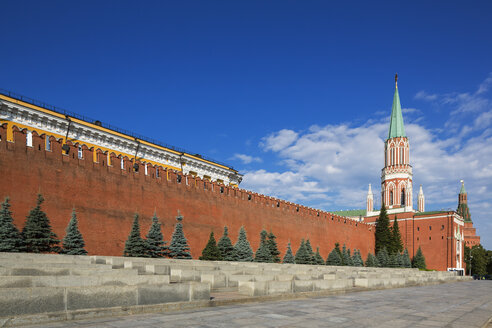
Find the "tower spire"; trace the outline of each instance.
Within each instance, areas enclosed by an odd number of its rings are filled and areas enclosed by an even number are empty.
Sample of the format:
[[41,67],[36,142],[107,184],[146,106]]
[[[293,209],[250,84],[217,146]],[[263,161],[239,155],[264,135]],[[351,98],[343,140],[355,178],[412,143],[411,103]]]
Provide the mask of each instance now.
[[393,101],[391,117],[388,139],[396,137],[406,137],[404,126],[402,113],[397,83],[398,77],[395,73],[395,91]]
[[460,192],[458,196],[458,202],[459,200],[457,212],[460,216],[462,216],[465,222],[471,222],[471,217],[467,203],[467,194],[464,185],[464,181],[460,179],[461,185],[461,187]]
[[466,194],[466,191],[464,185],[464,180],[460,180],[461,184],[460,194]]

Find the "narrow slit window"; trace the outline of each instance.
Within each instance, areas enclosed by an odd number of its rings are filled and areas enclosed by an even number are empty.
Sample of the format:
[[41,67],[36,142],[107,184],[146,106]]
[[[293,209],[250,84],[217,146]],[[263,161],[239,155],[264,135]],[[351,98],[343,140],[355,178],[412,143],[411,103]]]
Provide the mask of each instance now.
[[83,153],[82,146],[79,145],[78,148],[78,158],[81,159],[83,158]]
[[51,151],[51,142],[49,137],[46,137],[46,141],[45,148],[46,151]]
[[124,168],[124,160],[122,156],[120,159],[120,165],[122,171]]

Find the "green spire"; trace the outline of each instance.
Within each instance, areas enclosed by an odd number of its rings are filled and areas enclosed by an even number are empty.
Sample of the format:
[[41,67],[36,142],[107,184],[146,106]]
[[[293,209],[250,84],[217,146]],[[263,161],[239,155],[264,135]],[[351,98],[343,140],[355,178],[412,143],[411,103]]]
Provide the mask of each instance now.
[[397,75],[395,75],[395,90],[392,108],[391,118],[388,139],[396,137],[406,137],[403,120],[400,101],[399,96],[397,84]]
[[464,185],[464,180],[461,180],[461,182],[462,186],[461,184],[460,194],[466,194],[466,191]]

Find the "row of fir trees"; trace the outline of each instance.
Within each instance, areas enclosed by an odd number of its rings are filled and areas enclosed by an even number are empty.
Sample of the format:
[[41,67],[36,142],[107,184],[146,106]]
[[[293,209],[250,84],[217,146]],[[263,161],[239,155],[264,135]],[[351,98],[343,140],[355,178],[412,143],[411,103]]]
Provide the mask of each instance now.
[[[364,262],[359,250],[355,249],[353,253],[344,245],[342,250],[337,242],[325,261],[319,252],[319,246],[314,253],[309,239],[301,241],[299,248],[294,256],[289,242],[283,259],[281,259],[276,240],[276,236],[270,231],[262,230],[260,234],[260,245],[254,253],[247,238],[245,227],[240,228],[237,242],[233,245],[228,233],[228,228],[224,227],[223,235],[217,244],[213,231],[199,259],[204,260],[212,260],[277,263],[288,263],[322,265],[337,265],[379,267],[414,267],[422,269],[426,268],[425,259],[420,247],[411,262],[407,249],[404,250],[396,217],[391,228],[384,204],[376,223],[375,244],[375,255],[369,253]],[[74,255],[86,255],[84,240],[79,230],[75,210],[73,210],[61,247],[59,238],[51,229],[50,222],[45,212],[41,208],[44,198],[39,193],[36,206],[30,211],[23,229],[19,231],[14,225],[8,197],[2,204],[0,212],[0,252],[17,252],[58,253]],[[184,235],[182,222],[183,218],[178,212],[177,221],[169,247],[164,240],[159,220],[155,213],[152,219],[152,224],[145,239],[141,237],[138,214],[135,215],[131,231],[125,244],[123,256],[136,257],[150,257],[155,258],[164,257],[182,259],[191,259],[190,248]]]
[[[371,255],[371,264],[374,260],[377,264],[376,266],[387,267],[395,267],[397,263],[405,262],[405,265],[401,265],[399,266],[410,267],[406,261],[410,262],[407,248],[403,251],[403,245],[396,216],[391,227],[385,206],[383,202],[381,207],[380,214],[376,222],[375,241],[375,252],[376,256],[369,254],[366,262],[369,262],[369,255]],[[411,262],[411,267],[417,268],[425,270],[426,268],[425,258],[420,247],[419,247]]]
[[10,209],[11,206],[8,198],[2,203],[0,213],[0,252],[21,252],[44,253],[58,253],[72,255],[86,255],[85,244],[79,229],[75,210],[72,211],[72,216],[66,230],[66,236],[64,237],[60,247],[60,241],[55,233],[51,229],[50,221],[46,214],[41,208],[44,198],[38,193],[36,206],[31,210],[26,218],[24,227],[21,232],[13,223],[12,213]]
[[129,257],[142,257],[161,258],[163,257],[181,259],[192,259],[190,248],[184,235],[182,222],[183,217],[178,210],[177,222],[171,239],[171,243],[167,246],[168,242],[164,241],[159,220],[155,213],[152,219],[152,224],[147,234],[145,239],[141,237],[139,221],[139,215],[135,214],[131,232],[125,244],[124,253],[123,255]]

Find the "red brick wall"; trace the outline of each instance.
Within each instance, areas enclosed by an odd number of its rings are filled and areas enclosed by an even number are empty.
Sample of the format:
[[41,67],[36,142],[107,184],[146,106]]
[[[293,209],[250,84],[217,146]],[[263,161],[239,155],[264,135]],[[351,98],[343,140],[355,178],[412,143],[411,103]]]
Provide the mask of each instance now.
[[473,227],[473,223],[471,222],[465,222],[464,231],[464,237],[466,246],[470,247],[470,248],[476,245],[480,244],[480,236],[476,236],[476,228]]
[[[396,214],[404,248],[408,249],[410,256],[412,259],[420,246],[426,260],[427,268],[444,271],[451,267],[455,267],[456,248],[454,236],[454,232],[457,226],[453,219],[453,211],[420,216],[414,214],[416,213],[409,212]],[[389,214],[390,222],[393,225],[395,214]],[[367,218],[367,222],[375,222],[378,217]]]
[[272,230],[277,237],[279,247],[283,257],[287,242],[291,241],[294,253],[298,248],[301,238],[309,238],[314,249],[319,245],[322,256],[326,259],[335,242],[346,243],[347,247],[360,249],[363,256],[374,250],[374,227],[316,210],[243,190],[224,186],[221,194],[221,186],[188,176],[183,178],[181,185],[176,182],[176,172],[159,169],[161,177],[155,178],[155,168],[149,166],[149,174],[145,176],[143,166],[137,174],[131,170],[132,161],[125,157],[125,170],[121,170],[119,159],[112,157],[113,166],[107,166],[107,157],[98,150],[98,163],[93,162],[93,150],[85,148],[83,159],[78,159],[76,147],[72,146],[68,156],[61,154],[61,143],[52,138],[51,151],[44,151],[45,136],[38,136],[33,132],[33,147],[26,147],[25,134],[14,127],[14,143],[6,142],[6,133],[3,126],[0,130],[0,197],[10,196],[16,226],[21,228],[30,209],[35,206],[36,194],[41,191],[45,199],[43,206],[58,237],[63,238],[73,207],[77,211],[79,226],[90,254],[111,255],[121,255],[132,224],[134,212],[140,213],[142,235],[147,234],[154,210],[163,224],[164,240],[170,240],[176,222],[175,217],[179,208],[184,217],[183,225],[194,259],[199,256],[208,239],[209,233],[213,230],[218,240],[222,234],[224,225],[228,226],[231,239],[235,243],[239,228],[243,225],[254,250],[258,248],[259,234],[262,229]]

